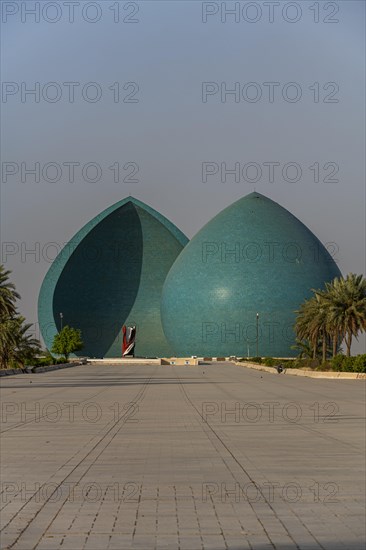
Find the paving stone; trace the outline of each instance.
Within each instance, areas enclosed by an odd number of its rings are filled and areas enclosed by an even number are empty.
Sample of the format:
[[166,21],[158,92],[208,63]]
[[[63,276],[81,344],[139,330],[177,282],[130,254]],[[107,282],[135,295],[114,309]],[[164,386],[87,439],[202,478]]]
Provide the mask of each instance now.
[[[29,411],[51,402],[61,407],[65,402],[94,403],[104,412],[96,422],[88,422],[79,410],[72,423],[65,414],[57,422],[35,421],[28,414],[26,424],[19,418],[2,419],[2,474],[8,485],[4,490],[2,548],[12,546],[12,550],[219,550],[274,550],[364,550],[364,423],[359,420],[364,414],[365,401],[364,382],[360,380],[323,380],[275,376],[224,363],[201,367],[89,365],[36,375],[27,375],[27,388],[24,392],[24,376],[0,379],[2,401],[13,401],[20,411],[23,402]],[[254,424],[242,415],[238,423],[228,411],[235,410],[236,405],[254,404],[262,410],[262,417]],[[138,422],[130,423],[114,413],[117,404],[122,413],[126,404],[135,403]],[[302,415],[297,424],[285,420],[283,411],[292,403],[301,409]],[[338,422],[323,422],[328,402],[336,403],[339,412]],[[272,422],[265,415],[267,402],[278,402]],[[217,410],[204,421],[201,415],[208,402]],[[314,409],[321,411],[323,416],[314,421]],[[336,502],[328,502],[331,491],[336,493]]]

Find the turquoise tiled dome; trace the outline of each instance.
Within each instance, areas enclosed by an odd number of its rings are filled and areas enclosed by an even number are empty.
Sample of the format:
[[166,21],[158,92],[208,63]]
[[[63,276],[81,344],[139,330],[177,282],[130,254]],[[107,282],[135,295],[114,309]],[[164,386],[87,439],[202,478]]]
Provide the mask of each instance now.
[[47,347],[51,348],[54,336],[60,329],[60,311],[63,315],[63,324],[81,329],[84,347],[78,354],[93,357],[121,357],[121,328],[123,324],[137,326],[135,356],[169,356],[172,352],[166,340],[161,326],[160,311],[161,291],[167,272],[187,241],[186,237],[170,222],[156,211],[130,196],[106,209],[82,228],[64,248],[54,261],[43,282],[40,293],[38,306],[41,331]]
[[203,227],[182,251],[170,269],[163,288],[162,303],[162,319],[164,332],[175,354],[179,356],[195,355],[202,356],[257,355],[257,322],[256,317],[258,312],[258,353],[263,356],[291,357],[296,354],[291,348],[295,340],[293,325],[296,316],[294,312],[304,300],[310,297],[312,288],[322,288],[324,283],[341,274],[338,267],[326,249],[312,232],[300,221],[280,205],[255,191],[225,209]]

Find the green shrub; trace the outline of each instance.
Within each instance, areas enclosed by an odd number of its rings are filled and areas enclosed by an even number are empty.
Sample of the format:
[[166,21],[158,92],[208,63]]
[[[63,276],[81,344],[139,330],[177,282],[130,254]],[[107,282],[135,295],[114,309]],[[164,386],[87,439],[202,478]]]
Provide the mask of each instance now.
[[363,355],[359,355],[354,358],[353,369],[354,372],[362,373],[366,373],[366,354],[361,354]]
[[52,365],[55,364],[55,359],[51,353],[50,353],[48,349],[47,348],[45,355],[44,353],[44,358],[48,363],[48,365]]
[[343,368],[342,370],[346,372],[353,372],[354,370],[354,363],[356,358],[354,357],[345,357],[343,364]]
[[40,367],[48,366],[56,364],[58,361],[51,355],[47,355],[28,360],[25,365]]
[[366,354],[362,354],[353,357],[353,372],[357,372],[362,373],[366,372]]
[[331,370],[331,366],[329,362],[325,361],[318,365],[315,369],[317,371],[327,371]]
[[294,362],[296,363],[295,368],[301,368],[309,370],[314,370],[319,368],[321,364],[319,360],[320,359],[305,358],[303,359],[298,359]]
[[361,354],[363,355],[359,355],[351,357],[347,357],[343,355],[338,355],[331,359],[330,363],[333,371],[344,372],[355,372],[366,373],[366,354]]
[[259,357],[243,358],[240,360],[243,362],[247,361],[255,363],[263,364],[267,366],[276,366],[281,363],[286,368],[294,368],[321,371],[349,372],[366,373],[366,354],[349,357],[340,354],[322,363],[321,363],[319,359],[286,359],[282,360],[269,357],[263,359]]
[[14,360],[10,360],[8,363],[7,368],[10,369],[15,369],[22,368],[22,365],[18,364],[20,363]]
[[336,355],[336,356],[332,358],[330,362],[332,370],[337,371],[342,371],[343,369],[342,365],[345,358],[345,356],[341,355]]
[[40,360],[36,358],[32,359],[27,359],[25,362],[25,366],[38,366]]
[[331,362],[332,370],[340,372],[353,372],[353,367],[355,358],[353,357],[348,357],[341,355],[333,358],[332,358]]

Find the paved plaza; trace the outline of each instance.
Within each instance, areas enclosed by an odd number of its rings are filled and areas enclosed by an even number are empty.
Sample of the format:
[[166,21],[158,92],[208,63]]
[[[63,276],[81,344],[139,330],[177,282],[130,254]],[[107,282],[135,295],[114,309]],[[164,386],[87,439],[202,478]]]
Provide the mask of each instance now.
[[365,550],[365,380],[322,380],[265,373],[225,363],[198,366],[114,365],[86,365],[47,373],[6,377],[1,380],[2,424],[1,548],[19,550],[126,550],[130,549],[153,550],[274,550]]

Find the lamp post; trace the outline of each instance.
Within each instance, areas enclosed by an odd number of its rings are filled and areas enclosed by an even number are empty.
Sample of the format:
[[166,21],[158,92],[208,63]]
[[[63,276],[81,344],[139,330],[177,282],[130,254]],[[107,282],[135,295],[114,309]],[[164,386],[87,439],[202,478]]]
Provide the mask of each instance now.
[[259,333],[259,313],[256,313],[256,356],[259,357],[258,345]]
[[60,318],[61,330],[62,332],[63,326],[63,314],[64,313],[60,312]]

